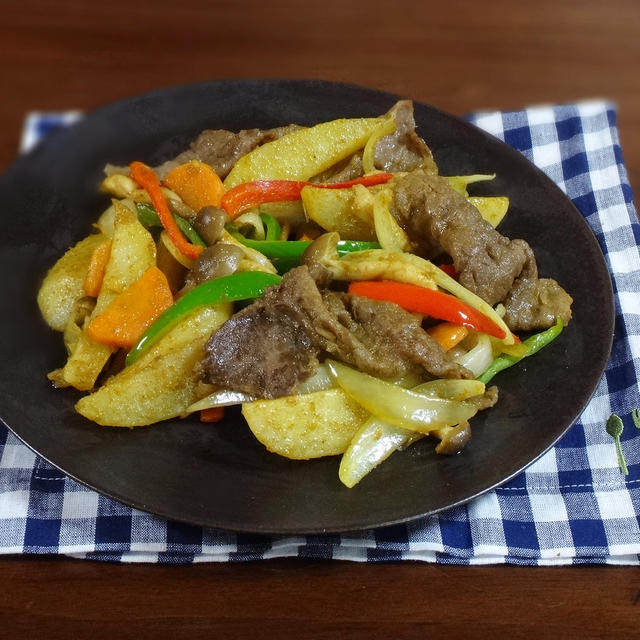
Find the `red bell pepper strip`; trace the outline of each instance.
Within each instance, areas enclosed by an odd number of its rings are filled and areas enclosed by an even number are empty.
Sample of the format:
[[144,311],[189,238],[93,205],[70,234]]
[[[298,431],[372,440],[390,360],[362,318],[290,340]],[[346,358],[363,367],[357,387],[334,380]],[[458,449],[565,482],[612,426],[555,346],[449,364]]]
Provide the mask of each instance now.
[[453,265],[454,264],[443,264],[438,267],[452,278],[456,280],[458,280],[459,276],[458,272]]
[[232,219],[236,217],[244,211],[264,203],[274,202],[293,201],[301,199],[301,190],[306,186],[311,186],[319,188],[337,189],[348,188],[356,185],[371,186],[386,183],[394,176],[390,173],[375,173],[351,181],[335,183],[313,183],[306,181],[278,180],[265,180],[243,183],[231,189],[224,194],[221,201],[221,206]]
[[454,296],[438,290],[434,290],[412,284],[390,281],[358,281],[350,283],[348,290],[351,294],[374,299],[393,302],[411,312],[418,313],[470,328],[497,338],[504,339],[507,333],[490,319]]
[[176,223],[170,211],[162,190],[158,179],[154,171],[144,163],[136,161],[130,164],[130,168],[131,178],[147,191],[151,199],[160,220],[169,237],[177,249],[185,256],[191,259],[196,259],[203,250],[202,246],[192,244],[184,237]]

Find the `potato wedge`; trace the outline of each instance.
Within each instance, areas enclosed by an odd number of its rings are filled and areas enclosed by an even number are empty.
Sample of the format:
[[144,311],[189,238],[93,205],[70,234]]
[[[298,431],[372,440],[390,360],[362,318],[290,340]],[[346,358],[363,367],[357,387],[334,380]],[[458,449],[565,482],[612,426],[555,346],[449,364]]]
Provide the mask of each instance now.
[[239,159],[225,180],[224,185],[227,190],[242,183],[262,179],[276,179],[307,180],[325,170],[364,147],[369,137],[381,122],[381,118],[355,118],[351,119],[340,119],[322,123],[309,128],[298,129],[278,139],[260,146]]
[[105,366],[115,349],[96,342],[83,331],[78,337],[71,355],[62,369],[62,381],[56,380],[57,386],[71,386],[82,391],[89,391],[94,387],[97,377]]
[[[134,282],[149,268],[155,264],[155,244],[151,235],[140,223],[135,215],[126,206],[114,201],[114,232],[110,257],[106,268],[102,286],[92,313],[91,319],[104,311],[115,298]],[[63,370],[63,377],[68,385],[84,391],[92,389],[98,376],[113,352],[112,348],[94,341],[84,331],[78,338],[74,349]]]
[[117,200],[113,199],[111,204],[100,216],[94,226],[107,237],[112,238],[114,233],[116,208],[115,204],[117,203],[122,206],[126,207],[135,214],[136,212],[135,203],[130,199],[125,199]]
[[203,356],[205,343],[213,332],[231,316],[231,304],[223,304],[197,310],[170,331],[133,364],[109,380],[96,392],[79,400],[75,409],[85,417],[103,426],[131,427],[147,425],[181,415],[197,398],[198,375],[194,369]]
[[296,396],[291,396],[270,400],[261,400],[243,404],[242,412],[251,430],[259,441],[270,451],[291,459],[307,459],[340,454],[344,452],[361,424],[369,415],[360,405],[353,401],[340,389],[333,388],[327,390]]
[[115,173],[106,176],[100,185],[100,191],[121,199],[128,198],[139,188],[138,184],[129,176],[123,174]]
[[153,238],[137,219],[136,215],[125,206],[115,201],[115,223],[110,258],[107,264],[103,284],[92,316],[99,315],[112,301],[143,274],[146,270],[155,265],[156,250]]
[[509,206],[509,198],[504,196],[488,197],[479,197],[473,196],[466,199],[476,207],[484,219],[491,224],[495,229],[507,213]]
[[106,239],[102,233],[91,235],[80,241],[63,255],[48,272],[38,292],[37,300],[40,311],[46,323],[54,330],[63,331],[72,317],[76,303],[85,296],[83,285],[93,250]]
[[369,241],[376,241],[376,236],[373,221],[373,198],[371,198],[370,206],[361,198],[357,198],[358,192],[355,188],[341,189],[325,189],[308,186],[303,188],[301,194],[303,206],[307,216],[327,231],[337,231],[342,239]]
[[479,182],[495,180],[496,174],[472,174],[470,175],[449,176],[445,178],[449,181],[450,186],[457,192],[467,198],[469,195],[467,187],[471,184]]

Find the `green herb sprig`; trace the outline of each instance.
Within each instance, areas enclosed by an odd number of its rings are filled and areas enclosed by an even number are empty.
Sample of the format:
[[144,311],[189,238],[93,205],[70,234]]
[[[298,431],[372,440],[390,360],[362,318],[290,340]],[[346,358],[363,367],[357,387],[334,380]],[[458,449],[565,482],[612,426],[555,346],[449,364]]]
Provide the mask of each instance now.
[[624,426],[621,418],[615,414],[611,414],[607,421],[606,426],[607,433],[614,438],[616,446],[619,467],[625,477],[629,473],[628,469],[622,448],[620,438],[623,432]]

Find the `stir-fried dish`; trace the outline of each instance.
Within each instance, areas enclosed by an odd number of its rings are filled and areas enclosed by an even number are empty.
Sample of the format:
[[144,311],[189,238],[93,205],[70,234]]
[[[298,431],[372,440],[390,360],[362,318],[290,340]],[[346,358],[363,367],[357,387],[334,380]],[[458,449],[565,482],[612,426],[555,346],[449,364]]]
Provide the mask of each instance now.
[[228,406],[239,405],[251,431],[270,451],[296,460],[341,454],[340,479],[350,488],[394,452],[425,436],[434,437],[438,454],[458,454],[471,436],[470,418],[498,402],[498,388],[487,385],[496,373],[535,353],[556,337],[571,318],[571,298],[555,280],[539,277],[534,253],[525,240],[505,238],[496,228],[508,210],[508,198],[469,196],[468,184],[493,179],[492,175],[441,176],[427,144],[416,134],[412,102],[402,101],[381,117],[333,120],[310,127],[289,126],[268,130],[206,130],[177,158],[152,168],[135,159],[126,167],[107,166],[101,189],[113,198],[95,224],[95,231],[68,251],[48,272],[37,299],[45,322],[62,333],[69,357],[63,367],[48,374],[54,385],[89,392],[76,403],[76,411],[99,425],[136,427],[196,413],[203,422],[219,422]]

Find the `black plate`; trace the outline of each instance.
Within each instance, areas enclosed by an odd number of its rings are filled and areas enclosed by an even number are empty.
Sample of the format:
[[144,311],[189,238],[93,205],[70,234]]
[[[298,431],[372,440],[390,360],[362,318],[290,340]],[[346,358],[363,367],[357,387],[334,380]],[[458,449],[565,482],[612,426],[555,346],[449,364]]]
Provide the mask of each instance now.
[[473,419],[473,439],[458,457],[436,457],[432,442],[424,441],[392,457],[351,491],[338,482],[338,458],[296,463],[269,453],[256,441],[236,411],[220,425],[202,425],[196,417],[133,430],[98,427],[73,412],[78,392],[52,389],[44,374],[65,362],[62,338],[44,326],[36,308],[36,291],[46,271],[65,250],[91,230],[91,224],[107,203],[96,191],[105,162],[124,163],[137,159],[156,164],[181,150],[204,128],[270,127],[293,122],[308,125],[333,118],[377,115],[387,110],[398,97],[370,89],[318,81],[260,80],[214,82],[163,90],[122,101],[92,113],[68,130],[56,132],[39,148],[19,160],[0,178],[2,225],[0,248],[1,282],[0,405],[3,419],[16,435],[47,460],[82,483],[129,505],[179,521],[246,532],[303,533],[357,530],[411,519],[463,503],[514,476],[549,448],[570,427],[588,401],[602,373],[611,347],[613,321],[611,284],[599,246],[582,217],[560,190],[517,152],[470,125],[424,104],[415,104],[419,132],[431,146],[443,174],[498,173],[495,181],[483,187],[483,194],[507,194],[512,206],[501,228],[506,235],[528,239],[536,253],[542,275],[554,276],[574,297],[574,318],[560,339],[536,356],[496,378],[501,394],[498,406]]

